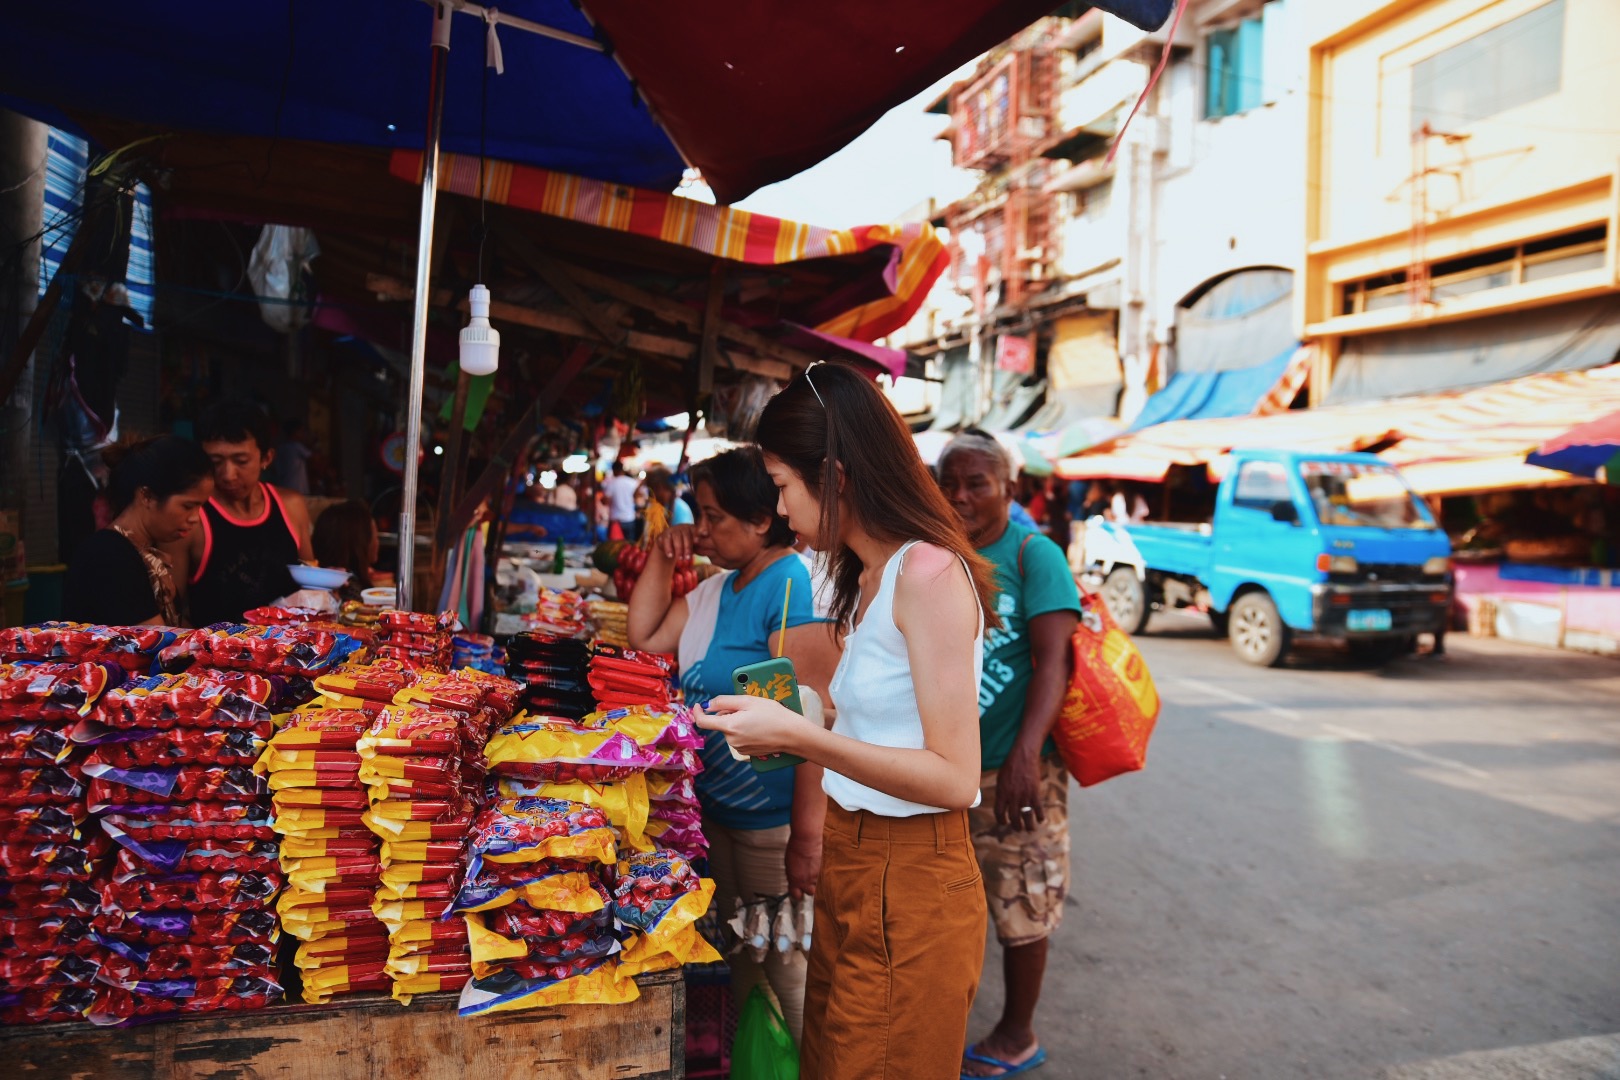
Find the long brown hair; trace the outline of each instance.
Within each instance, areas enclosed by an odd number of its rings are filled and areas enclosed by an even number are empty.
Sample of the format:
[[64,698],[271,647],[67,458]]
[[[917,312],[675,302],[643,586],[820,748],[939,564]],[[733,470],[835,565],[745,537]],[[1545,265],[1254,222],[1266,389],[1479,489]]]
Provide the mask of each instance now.
[[[843,503],[858,526],[875,539],[887,542],[925,541],[960,556],[967,564],[987,626],[1000,626],[994,607],[995,588],[992,565],[976,552],[956,515],[923,463],[904,420],[869,378],[846,366],[826,362],[795,378],[766,404],[756,431],[759,447],[796,471],[820,502],[821,516],[816,547],[826,554],[834,590],[830,613],[836,624],[849,629],[857,604],[862,563],[850,548],[837,542]],[[843,470],[843,499],[839,498],[839,465]]]

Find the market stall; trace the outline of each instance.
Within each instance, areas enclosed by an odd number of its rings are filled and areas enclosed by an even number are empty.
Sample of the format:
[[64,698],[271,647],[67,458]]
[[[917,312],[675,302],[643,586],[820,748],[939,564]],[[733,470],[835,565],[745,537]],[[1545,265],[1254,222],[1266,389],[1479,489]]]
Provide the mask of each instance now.
[[1160,486],[1148,504],[1156,508],[1197,500],[1224,471],[1228,453],[1235,448],[1271,447],[1328,452],[1371,449],[1400,468],[1411,488],[1427,499],[1452,539],[1459,611],[1476,633],[1501,635],[1534,643],[1612,653],[1620,648],[1620,592],[1613,589],[1614,569],[1620,561],[1620,500],[1613,485],[1599,482],[1597,471],[1607,459],[1596,450],[1574,456],[1579,463],[1568,471],[1538,449],[1559,450],[1561,436],[1573,425],[1600,423],[1620,406],[1620,364],[1583,371],[1545,374],[1450,393],[1237,418],[1175,421],[1133,432],[1058,463],[1059,476]]
[[[607,643],[577,595],[548,593],[546,631],[515,635],[501,655],[510,677],[490,673],[491,661],[455,666],[455,620],[351,603],[336,623],[307,610],[255,610],[253,623],[193,631],[58,623],[0,631],[0,931],[6,946],[0,1035],[15,1056],[51,1069],[105,1057],[135,1076],[307,1067],[333,1057],[333,1025],[365,1028],[340,1071],[399,1066],[409,1075],[444,1075],[469,1063],[635,1067],[624,1075],[681,1076],[684,1031],[682,965],[720,960],[697,929],[714,889],[692,866],[706,851],[690,783],[702,737],[670,688],[669,662]],[[558,1008],[585,1010],[560,1024]]]

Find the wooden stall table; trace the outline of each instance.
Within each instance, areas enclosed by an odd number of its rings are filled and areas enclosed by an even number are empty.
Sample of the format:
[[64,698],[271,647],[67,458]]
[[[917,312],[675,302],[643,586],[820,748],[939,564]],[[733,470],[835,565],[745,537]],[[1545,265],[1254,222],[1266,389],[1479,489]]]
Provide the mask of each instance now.
[[465,1080],[469,1077],[580,1078],[606,1077],[675,1080],[684,1077],[685,985],[678,970],[639,976],[640,998],[628,1004],[549,1007],[468,1018],[456,1015],[456,993],[418,995],[407,1008],[384,996],[366,996],[323,1006],[285,1005],[248,1013],[215,1013],[128,1028],[100,1028],[84,1023],[0,1027],[0,1054],[6,1077],[75,1080],[262,1080]]

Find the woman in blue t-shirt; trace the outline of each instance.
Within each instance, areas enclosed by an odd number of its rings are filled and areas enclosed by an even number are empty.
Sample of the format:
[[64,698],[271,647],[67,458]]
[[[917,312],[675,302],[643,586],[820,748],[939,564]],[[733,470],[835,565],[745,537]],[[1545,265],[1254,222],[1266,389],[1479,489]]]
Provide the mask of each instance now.
[[[696,525],[675,525],[655,541],[629,606],[629,641],[634,648],[677,653],[685,698],[692,706],[733,691],[733,669],[775,656],[787,606],[783,654],[793,661],[798,681],[828,699],[827,686],[840,654],[831,624],[816,615],[810,573],[793,549],[794,533],[776,512],[777,491],[756,448],[731,450],[692,468],[698,512]],[[808,764],[762,773],[731,756],[724,736],[710,731],[702,754],[705,770],[697,779],[720,911],[729,915],[733,899],[814,893],[820,870],[826,804],[820,767]],[[802,1028],[805,968],[773,950],[761,968],[743,955],[732,960],[733,986],[740,1002],[753,984],[768,981],[797,1040]],[[672,599],[670,585],[675,563],[696,552],[728,572],[709,578],[685,596]]]

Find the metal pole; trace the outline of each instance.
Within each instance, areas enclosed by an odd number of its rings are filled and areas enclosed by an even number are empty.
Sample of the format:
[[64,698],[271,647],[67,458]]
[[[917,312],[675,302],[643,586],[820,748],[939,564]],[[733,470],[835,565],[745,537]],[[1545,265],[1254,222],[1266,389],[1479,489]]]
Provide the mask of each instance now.
[[423,158],[422,198],[415,283],[411,372],[408,396],[402,506],[399,529],[399,567],[396,602],[401,609],[412,611],[416,538],[416,513],[426,360],[426,343],[430,290],[430,274],[445,77],[448,63],[452,10],[448,3],[435,4],[432,37],[429,111]]

